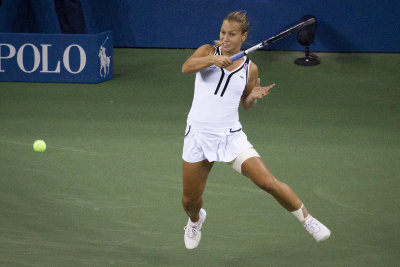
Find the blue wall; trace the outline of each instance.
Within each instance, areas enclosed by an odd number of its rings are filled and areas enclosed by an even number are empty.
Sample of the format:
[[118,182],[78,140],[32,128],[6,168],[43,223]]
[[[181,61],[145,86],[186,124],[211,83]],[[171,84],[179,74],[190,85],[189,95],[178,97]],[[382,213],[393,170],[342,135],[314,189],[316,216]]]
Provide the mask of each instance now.
[[[381,52],[400,52],[400,20],[399,16],[400,6],[400,1],[378,0],[302,0],[229,0],[175,0],[171,1],[163,0],[82,0],[89,33],[94,33],[110,30],[114,31],[114,46],[120,47],[195,48],[205,43],[209,43],[218,38],[220,24],[225,15],[234,10],[246,10],[251,23],[251,29],[246,47],[253,45],[297,23],[304,14],[311,14],[317,17],[318,25],[315,44],[310,48],[314,51]],[[0,9],[0,32],[33,32],[56,33],[60,32],[54,8],[53,0],[3,0],[3,5]],[[296,35],[292,35],[272,45],[267,49],[286,50],[304,50],[296,41]]]

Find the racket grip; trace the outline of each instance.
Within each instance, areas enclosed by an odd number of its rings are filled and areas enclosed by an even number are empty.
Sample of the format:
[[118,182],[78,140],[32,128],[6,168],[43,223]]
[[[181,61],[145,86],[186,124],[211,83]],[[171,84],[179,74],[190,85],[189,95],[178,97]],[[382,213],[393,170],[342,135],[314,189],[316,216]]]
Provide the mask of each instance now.
[[234,61],[244,56],[245,54],[245,52],[243,51],[241,52],[240,52],[230,57],[231,60]]

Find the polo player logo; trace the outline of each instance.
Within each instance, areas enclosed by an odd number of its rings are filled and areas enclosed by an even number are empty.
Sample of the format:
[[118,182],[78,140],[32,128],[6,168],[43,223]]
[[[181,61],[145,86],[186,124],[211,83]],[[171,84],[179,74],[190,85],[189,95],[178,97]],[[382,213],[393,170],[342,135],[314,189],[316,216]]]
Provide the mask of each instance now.
[[105,43],[108,39],[108,35],[106,39],[100,47],[98,56],[100,59],[100,76],[104,78],[109,74],[110,60],[111,56],[107,56],[106,53],[106,49],[104,46]]

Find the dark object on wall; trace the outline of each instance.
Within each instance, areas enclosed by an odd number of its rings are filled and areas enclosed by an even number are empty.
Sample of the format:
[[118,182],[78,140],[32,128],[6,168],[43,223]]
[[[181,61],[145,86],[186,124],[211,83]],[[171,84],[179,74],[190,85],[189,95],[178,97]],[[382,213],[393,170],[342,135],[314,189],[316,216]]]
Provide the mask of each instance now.
[[61,31],[62,33],[81,34],[86,34],[87,32],[86,23],[82,7],[80,0],[54,0],[55,8],[58,18],[60,25]]
[[[317,24],[317,23],[316,19],[315,22],[305,27],[297,33],[297,39],[300,44],[304,46],[305,46],[305,57],[296,59],[295,62],[297,65],[306,66],[314,66],[319,64],[320,62],[316,55],[310,54],[310,45],[314,42]],[[315,18],[314,16],[310,15],[306,15],[301,18],[301,22],[305,21],[311,18]]]

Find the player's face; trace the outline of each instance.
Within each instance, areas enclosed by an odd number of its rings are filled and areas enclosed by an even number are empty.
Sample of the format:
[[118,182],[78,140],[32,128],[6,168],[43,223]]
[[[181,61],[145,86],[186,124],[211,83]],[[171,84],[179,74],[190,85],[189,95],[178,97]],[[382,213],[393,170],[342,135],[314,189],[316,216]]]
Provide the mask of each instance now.
[[247,36],[247,32],[243,33],[242,32],[239,23],[230,21],[224,20],[221,27],[220,36],[221,47],[223,52],[230,54],[239,52],[242,44],[243,43]]

